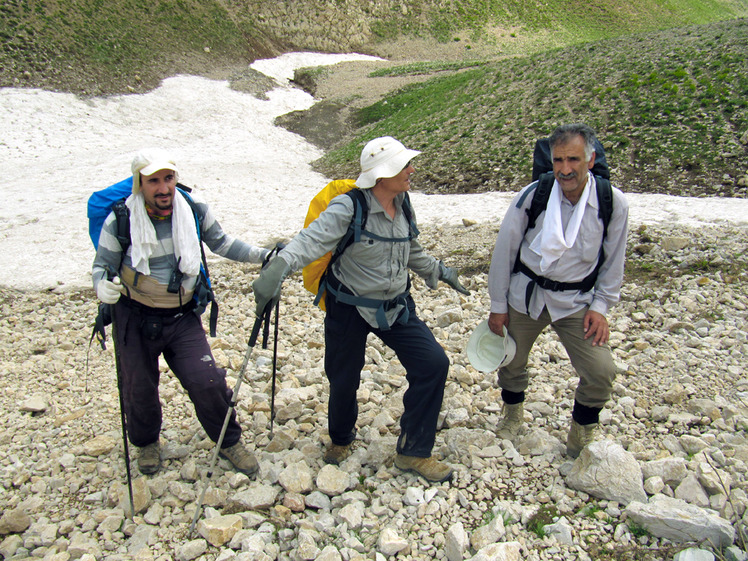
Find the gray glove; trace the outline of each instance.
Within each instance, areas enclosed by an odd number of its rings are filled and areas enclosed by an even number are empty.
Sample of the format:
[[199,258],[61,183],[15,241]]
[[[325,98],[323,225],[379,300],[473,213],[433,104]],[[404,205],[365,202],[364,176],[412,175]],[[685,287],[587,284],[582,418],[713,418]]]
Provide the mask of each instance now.
[[439,280],[443,281],[458,292],[465,295],[469,295],[470,293],[459,281],[457,270],[453,268],[447,267],[440,260],[439,265]]
[[280,298],[281,287],[284,280],[291,272],[290,267],[286,261],[276,255],[261,271],[260,276],[252,283],[256,304],[256,308],[255,312],[257,317],[261,316],[268,305],[274,305]]

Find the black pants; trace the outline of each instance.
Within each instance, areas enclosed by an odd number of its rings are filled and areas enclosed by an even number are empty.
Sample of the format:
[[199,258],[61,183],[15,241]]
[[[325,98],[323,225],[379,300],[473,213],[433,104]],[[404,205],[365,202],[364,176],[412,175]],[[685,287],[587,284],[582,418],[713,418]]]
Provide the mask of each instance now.
[[403,397],[404,412],[400,420],[401,431],[396,452],[410,456],[429,457],[435,440],[436,425],[441,407],[449,363],[446,354],[424,322],[417,317],[413,300],[408,295],[409,320],[404,324],[395,323],[390,330],[384,331],[372,327],[363,319],[354,306],[339,303],[333,298],[327,298],[325,324],[325,368],[330,387],[328,419],[329,433],[333,444],[348,445],[355,437],[355,427],[358,411],[356,393],[360,383],[360,374],[365,362],[365,346],[368,333],[373,333],[395,352],[406,371],[406,376],[409,386]]
[[[120,299],[115,308],[115,320],[117,324],[117,343],[120,356],[120,367],[128,436],[133,445],[141,447],[157,441],[162,426],[162,411],[158,388],[159,382],[159,356],[163,354],[164,359],[187,392],[194,405],[197,417],[207,434],[214,442],[218,440],[223,423],[230,404],[231,392],[226,383],[225,370],[216,366],[199,317],[191,311],[177,316],[153,316],[160,325],[160,334],[157,328],[149,330],[144,325],[148,317],[148,308],[132,307]],[[239,441],[241,431],[233,411],[223,442],[223,447],[232,446]]]

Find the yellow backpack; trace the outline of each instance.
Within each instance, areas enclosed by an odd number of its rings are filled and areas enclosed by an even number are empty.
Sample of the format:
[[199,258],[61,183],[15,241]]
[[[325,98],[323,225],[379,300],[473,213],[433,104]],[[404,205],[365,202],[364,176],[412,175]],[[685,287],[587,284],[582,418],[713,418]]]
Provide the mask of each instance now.
[[[410,227],[408,236],[403,238],[383,238],[365,230],[368,213],[367,202],[363,192],[355,186],[355,180],[347,179],[332,181],[315,196],[310,203],[304,226],[305,228],[319,216],[327,207],[330,201],[337,196],[343,194],[350,196],[354,204],[354,210],[352,220],[345,235],[341,239],[335,249],[303,268],[302,272],[304,287],[316,296],[314,304],[325,310],[326,283],[324,279],[327,269],[339,258],[349,245],[360,241],[362,236],[395,243],[408,242],[419,235],[414,219],[407,192],[403,200],[403,212],[408,222]],[[370,306],[372,302],[364,303],[364,299],[353,297],[352,305],[359,305]]]
[[[357,188],[353,179],[342,179],[330,182],[311,200],[304,224],[304,229],[318,217],[320,213],[326,209],[330,201],[337,196],[347,192],[352,189]],[[302,273],[304,287],[313,294],[317,295],[319,290],[319,285],[332,257],[332,250],[320,258],[303,268]],[[322,310],[325,310],[324,294],[314,301],[319,305]]]

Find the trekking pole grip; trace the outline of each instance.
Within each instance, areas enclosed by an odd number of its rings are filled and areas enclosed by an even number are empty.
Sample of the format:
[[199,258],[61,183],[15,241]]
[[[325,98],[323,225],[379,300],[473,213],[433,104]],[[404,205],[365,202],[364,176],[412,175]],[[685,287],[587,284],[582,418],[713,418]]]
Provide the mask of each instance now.
[[255,347],[261,329],[263,324],[267,317],[266,313],[264,311],[263,314],[256,318],[248,343],[249,347]]

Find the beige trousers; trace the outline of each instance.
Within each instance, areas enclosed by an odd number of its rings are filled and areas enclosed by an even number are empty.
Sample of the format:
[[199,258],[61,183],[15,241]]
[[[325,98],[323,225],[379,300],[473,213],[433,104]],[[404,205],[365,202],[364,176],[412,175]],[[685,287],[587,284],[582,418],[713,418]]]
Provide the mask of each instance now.
[[546,326],[551,325],[565,348],[573,366],[579,376],[579,382],[575,394],[576,401],[588,407],[602,408],[610,397],[613,383],[616,374],[614,361],[608,345],[592,346],[592,337],[584,340],[583,321],[587,308],[552,323],[549,312],[545,308],[537,320],[510,307],[508,332],[516,343],[516,352],[513,360],[507,365],[499,369],[498,383],[501,388],[516,393],[525,391],[529,383],[529,378],[526,368],[529,354],[535,341]]

